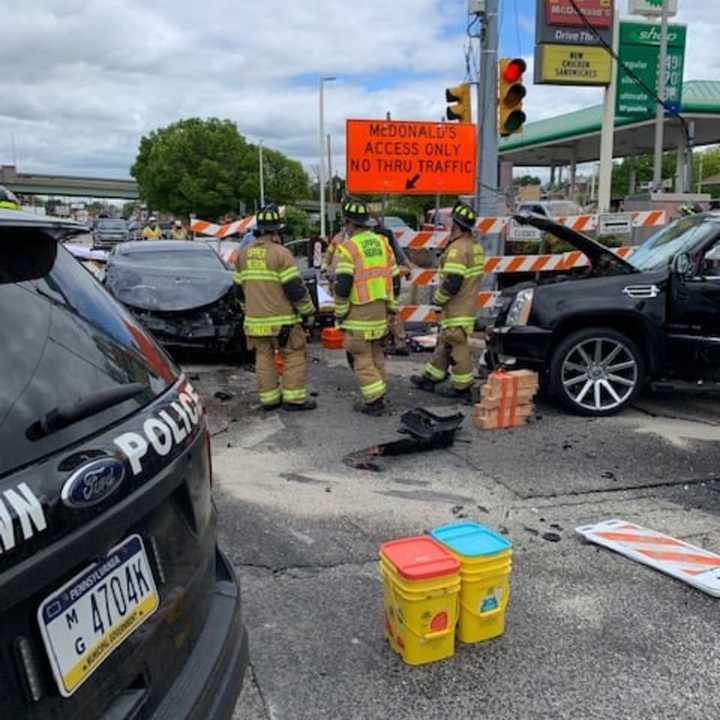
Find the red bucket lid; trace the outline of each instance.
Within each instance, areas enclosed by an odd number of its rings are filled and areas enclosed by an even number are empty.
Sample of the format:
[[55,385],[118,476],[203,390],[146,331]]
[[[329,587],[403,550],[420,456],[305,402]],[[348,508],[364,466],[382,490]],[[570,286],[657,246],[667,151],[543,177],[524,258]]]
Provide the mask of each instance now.
[[387,542],[381,545],[380,552],[395,568],[400,575],[407,579],[416,581],[450,575],[458,572],[461,564],[441,545],[430,537],[426,536],[416,536]]

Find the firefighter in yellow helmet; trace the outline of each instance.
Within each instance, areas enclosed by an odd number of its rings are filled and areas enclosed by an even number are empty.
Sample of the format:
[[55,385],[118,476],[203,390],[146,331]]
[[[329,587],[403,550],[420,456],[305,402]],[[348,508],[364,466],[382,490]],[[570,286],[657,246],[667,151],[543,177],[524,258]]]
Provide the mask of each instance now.
[[13,193],[3,186],[0,186],[0,209],[20,210],[21,206],[19,200]]
[[477,219],[475,211],[467,204],[459,201],[452,210],[452,226],[448,244],[442,255],[439,266],[439,285],[433,296],[433,302],[440,307],[438,323],[440,328],[436,350],[424,369],[423,375],[411,376],[412,383],[422,390],[433,392],[438,384],[446,379],[449,371],[453,387],[439,390],[439,395],[470,400],[474,378],[468,343],[468,338],[474,328],[476,304],[484,268],[484,251],[481,244],[474,239],[472,232]]
[[384,413],[387,376],[384,359],[384,346],[392,316],[397,312],[397,303],[393,287],[393,279],[399,274],[392,250],[386,238],[367,229],[370,218],[367,205],[360,201],[349,199],[344,202],[342,209],[347,239],[337,247],[336,277],[334,287],[336,320],[345,333],[344,346],[349,355],[360,389],[363,401],[354,408],[368,415],[379,415]]
[[[277,205],[267,205],[256,215],[255,240],[240,252],[237,260],[235,277],[245,315],[244,328],[249,348],[255,350],[256,356],[255,368],[260,400],[264,409],[271,410],[282,407],[287,410],[313,410],[317,402],[307,398],[306,383],[306,340],[304,327],[313,327],[315,309],[290,251],[281,244],[280,232],[283,227]],[[284,368],[281,385],[274,359],[276,349],[281,354]]]

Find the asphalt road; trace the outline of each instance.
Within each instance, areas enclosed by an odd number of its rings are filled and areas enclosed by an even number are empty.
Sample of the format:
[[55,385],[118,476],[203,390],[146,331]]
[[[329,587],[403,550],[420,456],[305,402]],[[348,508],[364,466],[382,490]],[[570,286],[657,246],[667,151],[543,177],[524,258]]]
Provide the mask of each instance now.
[[[407,378],[425,358],[390,360],[392,416],[370,420],[351,411],[355,386],[342,354],[314,348],[310,382],[320,406],[316,412],[263,414],[255,402],[253,373],[225,365],[186,365],[207,401],[214,438],[215,483],[223,543],[242,582],[245,619],[250,631],[252,667],[235,713],[235,720],[288,720],[483,717],[497,718],[709,718],[719,711],[718,601],[658,572],[585,542],[573,531],[577,525],[616,517],[650,527],[720,552],[720,397],[711,394],[647,396],[622,416],[599,420],[567,416],[550,402],[540,402],[530,427],[482,433],[467,420],[453,449],[380,460],[378,472],[352,470],[341,462],[347,453],[397,438],[398,412],[417,405],[451,411],[453,404],[410,389]],[[383,640],[381,586],[376,566],[379,543],[467,516],[508,534],[515,548],[506,635],[485,644],[459,647],[453,659],[421,668],[406,667]],[[213,397],[218,390],[233,396],[225,401]]]

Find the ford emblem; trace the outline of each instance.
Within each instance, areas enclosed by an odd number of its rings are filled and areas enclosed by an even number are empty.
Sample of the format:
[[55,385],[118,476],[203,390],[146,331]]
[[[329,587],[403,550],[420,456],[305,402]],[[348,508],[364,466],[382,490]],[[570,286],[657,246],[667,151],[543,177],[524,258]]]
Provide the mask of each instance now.
[[123,482],[125,474],[125,465],[117,459],[108,457],[99,459],[82,466],[71,475],[62,487],[61,500],[68,507],[76,509],[83,509],[92,507],[100,503],[116,492]]

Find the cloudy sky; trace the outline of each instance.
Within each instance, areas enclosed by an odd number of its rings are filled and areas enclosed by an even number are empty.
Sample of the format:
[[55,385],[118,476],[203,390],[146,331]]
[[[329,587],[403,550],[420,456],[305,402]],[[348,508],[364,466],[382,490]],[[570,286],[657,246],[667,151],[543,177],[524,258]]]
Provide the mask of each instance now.
[[[344,166],[344,122],[347,117],[384,117],[389,110],[395,119],[439,119],[444,111],[444,88],[464,80],[467,0],[300,0],[41,0],[0,0],[0,164],[16,162],[22,171],[127,177],[142,134],[186,116],[230,117],[251,141],[261,140],[312,167],[318,154],[318,77],[336,75],[337,81],[326,86],[326,130],[332,134],[335,166]],[[679,20],[690,26],[685,79],[720,78],[720,16],[713,0],[680,0]],[[535,0],[500,0],[501,55],[523,55],[531,67]],[[530,121],[600,102],[601,90],[531,86],[525,106]],[[621,12],[627,9],[627,0],[619,0]]]

